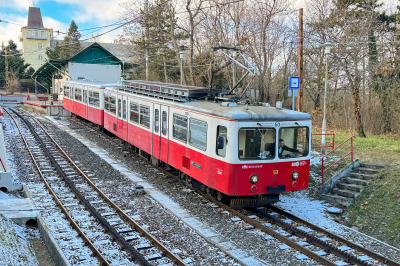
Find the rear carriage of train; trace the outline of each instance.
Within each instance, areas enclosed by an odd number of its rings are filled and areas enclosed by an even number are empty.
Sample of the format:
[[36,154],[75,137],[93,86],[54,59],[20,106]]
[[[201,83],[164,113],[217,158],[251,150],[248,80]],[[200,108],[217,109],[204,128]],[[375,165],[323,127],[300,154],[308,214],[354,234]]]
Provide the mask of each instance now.
[[[311,124],[310,115],[289,110],[271,107],[240,104],[219,103],[203,100],[188,101],[174,97],[175,91],[195,90],[195,87],[140,81],[132,81],[124,88],[105,88],[105,106],[104,125],[106,129],[139,149],[152,159],[169,165],[179,170],[191,184],[207,191],[220,199],[229,199],[235,206],[260,206],[278,201],[279,193],[307,188],[310,162],[310,132]],[[167,91],[162,98],[156,94],[163,90]]]
[[63,100],[63,104],[64,108],[72,113],[103,127],[104,123],[104,91],[105,87],[110,86],[110,84],[98,82],[81,80],[82,81],[63,81],[63,91],[64,95]]

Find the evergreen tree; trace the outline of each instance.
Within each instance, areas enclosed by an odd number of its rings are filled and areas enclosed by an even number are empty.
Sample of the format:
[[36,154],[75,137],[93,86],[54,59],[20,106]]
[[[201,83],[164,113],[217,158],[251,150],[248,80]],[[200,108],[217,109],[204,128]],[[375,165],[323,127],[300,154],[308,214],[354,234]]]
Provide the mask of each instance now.
[[73,19],[72,21],[67,34],[64,39],[61,43],[60,46],[57,42],[55,46],[51,48],[47,48],[46,53],[49,59],[68,59],[78,53],[82,50],[82,47],[79,41],[80,35],[78,31],[78,27],[74,21]]
[[[25,73],[26,70],[29,66],[29,64],[25,63],[24,59],[17,49],[17,45],[15,44],[13,40],[9,40],[7,46],[2,45],[0,52],[1,55],[5,55],[5,54],[7,50],[8,68],[9,74],[14,73],[15,74],[17,78],[21,79],[25,78],[29,78],[26,72]],[[0,56],[0,80],[5,80],[5,58],[4,56]]]

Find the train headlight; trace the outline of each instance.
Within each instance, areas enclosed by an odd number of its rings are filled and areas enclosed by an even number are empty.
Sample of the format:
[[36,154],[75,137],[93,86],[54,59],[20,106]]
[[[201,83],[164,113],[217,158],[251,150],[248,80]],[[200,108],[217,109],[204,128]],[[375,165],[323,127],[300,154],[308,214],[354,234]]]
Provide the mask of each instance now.
[[293,180],[297,180],[299,177],[299,173],[297,171],[293,171],[291,175],[291,176]]
[[256,184],[257,183],[259,178],[258,177],[255,173],[254,176],[253,174],[250,178],[250,182],[253,184]]

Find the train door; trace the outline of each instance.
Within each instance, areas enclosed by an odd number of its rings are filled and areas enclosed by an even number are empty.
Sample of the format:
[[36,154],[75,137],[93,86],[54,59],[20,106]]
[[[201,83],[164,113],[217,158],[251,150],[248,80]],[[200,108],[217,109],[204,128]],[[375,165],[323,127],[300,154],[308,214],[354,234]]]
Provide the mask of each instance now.
[[119,95],[118,96],[117,100],[118,110],[117,114],[118,120],[118,137],[126,141],[128,140],[127,137],[128,132],[127,117],[127,96]]
[[88,108],[88,99],[87,101],[88,97],[87,98],[88,94],[88,87],[84,86],[86,87],[83,87],[83,107],[82,111],[83,113],[82,117],[86,119],[88,118],[88,112],[87,114]]
[[152,141],[153,146],[152,144],[153,149],[152,154],[155,158],[160,159],[161,138],[161,131],[162,131],[160,126],[161,112],[161,106],[158,104],[154,104],[153,119],[154,123],[152,135],[153,136]]
[[161,113],[161,132],[160,151],[160,158],[163,162],[168,163],[168,158],[169,138],[169,123],[168,119],[169,115],[169,107],[165,106],[162,105],[160,109]]
[[117,136],[121,138],[122,138],[123,123],[122,118],[122,95],[117,95],[117,122],[118,126]]

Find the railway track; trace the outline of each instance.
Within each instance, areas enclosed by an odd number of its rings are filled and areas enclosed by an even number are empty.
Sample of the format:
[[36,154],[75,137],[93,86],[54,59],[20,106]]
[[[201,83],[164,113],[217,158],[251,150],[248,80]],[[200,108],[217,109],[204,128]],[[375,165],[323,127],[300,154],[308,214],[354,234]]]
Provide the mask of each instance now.
[[[273,237],[310,258],[324,265],[358,265],[362,266],[377,265],[381,265],[400,266],[400,264],[381,255],[330,232],[272,205],[264,208],[250,208],[246,210],[252,213],[252,215],[247,215],[237,210],[232,209],[228,206],[218,201],[203,191],[197,190],[195,191],[206,198],[214,204],[221,208],[221,210],[226,211],[239,218],[244,222],[251,225]],[[151,165],[155,168],[167,175],[188,186],[188,184],[185,179],[180,179],[176,172],[168,171],[162,168]],[[106,138],[118,145],[118,140],[104,133]]]
[[[17,116],[17,119],[7,112],[14,121],[19,131],[30,156],[45,186],[65,217],[82,240],[84,245],[87,245],[92,253],[90,255],[98,260],[98,264],[107,265],[187,265],[184,261],[173,253],[136,222],[129,214],[130,210],[122,210],[112,198],[112,195],[107,195],[98,188],[90,178],[91,174],[81,168],[78,162],[72,160],[68,155],[58,144],[54,136],[48,133],[44,127],[35,119],[26,119],[12,109]],[[45,193],[41,191],[32,197],[44,201],[49,201],[49,199],[44,199]],[[79,249],[79,245],[73,244],[72,249]],[[78,261],[84,260],[85,256],[79,256]],[[20,126],[17,120],[23,121],[24,125]]]
[[[274,206],[270,206],[264,209],[260,208],[246,209],[254,215],[247,215],[237,210],[232,209],[228,206],[218,201],[204,192],[199,190],[195,190],[196,192],[216,205],[223,211],[228,212],[236,218],[256,228],[277,239],[286,245],[300,252],[306,256],[324,265],[360,265],[364,266],[371,265],[381,265],[400,266],[400,264],[343,238],[301,219]],[[188,186],[185,180],[180,179],[176,172],[167,171],[163,168],[150,165],[154,168],[180,182]],[[119,139],[106,134],[102,135],[111,142],[121,146]],[[141,158],[141,156],[134,154],[136,156]]]

